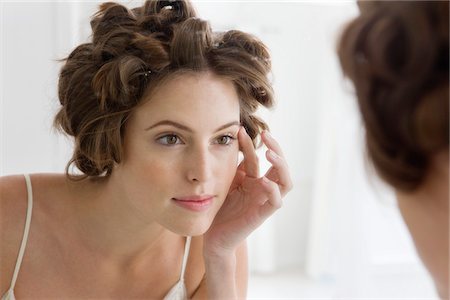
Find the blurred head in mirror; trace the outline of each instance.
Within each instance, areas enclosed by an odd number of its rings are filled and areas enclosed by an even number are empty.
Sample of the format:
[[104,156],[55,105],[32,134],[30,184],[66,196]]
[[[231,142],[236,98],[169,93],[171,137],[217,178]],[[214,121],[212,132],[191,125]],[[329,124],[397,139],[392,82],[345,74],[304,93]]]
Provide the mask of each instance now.
[[366,144],[368,155],[380,177],[395,189],[400,210],[412,236],[419,255],[432,276],[440,297],[448,299],[449,293],[449,252],[449,118],[449,1],[359,1],[360,14],[345,27],[338,46],[338,55],[345,75],[353,82],[359,107],[366,130]]
[[[142,6],[130,10],[118,3],[104,3],[91,22],[93,42],[80,45],[67,58],[60,74],[58,91],[61,107],[55,118],[55,125],[75,140],[74,152],[65,172],[72,179],[101,178],[127,188],[126,193],[136,200],[134,206],[145,212],[152,212],[166,228],[181,235],[201,235],[207,230],[226,196],[237,169],[239,146],[237,140],[237,132],[242,124],[254,143],[261,132],[268,126],[254,115],[259,106],[271,107],[273,103],[273,91],[267,75],[271,69],[269,53],[264,44],[252,35],[240,31],[212,32],[209,22],[199,19],[188,1],[148,1]],[[220,200],[210,214],[200,222],[174,215],[165,202],[157,201],[192,194],[193,187],[187,184],[183,174],[203,183],[196,193],[219,195]],[[212,144],[211,155],[207,156],[203,148],[198,147],[190,152],[181,150],[180,144]],[[80,177],[69,174],[71,164],[83,173]],[[143,195],[151,195],[153,201],[147,201]]]

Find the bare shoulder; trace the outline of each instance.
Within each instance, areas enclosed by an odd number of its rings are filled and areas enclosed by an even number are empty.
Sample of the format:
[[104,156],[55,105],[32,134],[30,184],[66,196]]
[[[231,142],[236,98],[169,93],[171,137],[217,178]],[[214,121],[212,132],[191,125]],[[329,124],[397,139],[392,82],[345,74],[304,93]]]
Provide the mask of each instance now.
[[[20,220],[24,219],[28,203],[27,202],[27,189],[24,175],[11,175],[0,177],[0,223],[2,231],[7,229],[7,227],[2,227],[12,223],[17,223],[18,218]],[[66,184],[67,180],[64,174],[32,174],[30,176],[33,193],[33,199],[37,199],[42,198],[42,195],[56,192],[58,188]]]
[[[18,222],[21,217],[24,217],[27,205],[26,198],[27,196],[25,179],[23,175],[12,175],[8,176],[0,177],[0,227],[1,237],[4,237],[4,234],[14,229],[20,222]],[[2,239],[2,245],[6,245],[5,244]]]
[[[9,287],[18,254],[24,231],[28,203],[27,198],[27,189],[24,175],[9,175],[0,177],[0,274],[5,275],[0,277],[0,295],[4,293]],[[64,175],[60,174],[30,174],[33,191],[33,199],[40,198],[39,195],[50,187],[63,180]],[[33,214],[35,209],[33,207]]]
[[5,293],[9,286],[13,271],[22,236],[27,206],[26,198],[27,196],[25,179],[23,175],[13,175],[9,176],[0,177],[0,273],[5,275],[0,277],[0,294]]
[[4,208],[8,208],[4,206],[14,205],[17,200],[25,195],[26,195],[26,191],[25,178],[23,175],[11,175],[7,176],[0,177],[0,200],[1,210],[0,214],[4,212]]

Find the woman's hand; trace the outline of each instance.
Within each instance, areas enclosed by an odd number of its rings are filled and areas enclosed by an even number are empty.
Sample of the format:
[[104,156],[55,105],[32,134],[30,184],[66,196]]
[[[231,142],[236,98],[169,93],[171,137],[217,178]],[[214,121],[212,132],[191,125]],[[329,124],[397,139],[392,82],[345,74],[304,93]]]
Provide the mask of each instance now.
[[263,177],[259,177],[259,168],[258,159],[251,139],[242,126],[238,135],[240,149],[244,155],[244,159],[239,166],[225,202],[217,214],[210,228],[204,235],[204,255],[221,256],[227,256],[232,255],[237,247],[245,240],[248,235],[258,227],[282,205],[282,198],[292,188],[292,184],[287,165],[279,145],[266,130],[262,134],[262,141],[267,146],[266,157],[272,166]]

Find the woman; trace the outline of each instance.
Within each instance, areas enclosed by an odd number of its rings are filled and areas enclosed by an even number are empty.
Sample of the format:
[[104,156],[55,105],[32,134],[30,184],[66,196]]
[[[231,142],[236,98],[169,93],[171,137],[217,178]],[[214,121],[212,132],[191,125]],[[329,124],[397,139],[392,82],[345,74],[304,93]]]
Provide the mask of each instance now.
[[[266,124],[253,114],[260,105],[270,107],[273,103],[273,94],[267,75],[270,71],[270,58],[264,45],[253,36],[239,31],[212,32],[207,22],[198,19],[189,1],[147,1],[143,6],[130,10],[116,3],[104,3],[91,22],[93,33],[91,42],[78,46],[66,60],[59,77],[59,99],[62,105],[55,119],[55,125],[75,140],[74,152],[65,174],[38,174],[0,178],[1,203],[0,222],[1,229],[0,290],[4,299],[41,298],[110,299],[114,298],[177,299],[226,299],[245,298],[247,281],[247,258],[245,238],[281,206],[281,198],[292,188],[289,173],[279,145],[268,133]],[[264,176],[260,176],[255,147],[257,138],[261,133],[261,140],[268,148],[266,156],[272,166]],[[244,160],[238,165],[238,152],[243,151]],[[70,166],[75,166],[78,171],[70,172]]]
[[419,255],[432,276],[441,299],[448,299],[449,293],[449,118],[449,1],[359,1],[360,15],[348,25],[342,36],[339,47],[339,57],[345,74],[353,81],[366,130],[366,138],[368,154],[379,175],[396,190],[399,208],[412,236]]

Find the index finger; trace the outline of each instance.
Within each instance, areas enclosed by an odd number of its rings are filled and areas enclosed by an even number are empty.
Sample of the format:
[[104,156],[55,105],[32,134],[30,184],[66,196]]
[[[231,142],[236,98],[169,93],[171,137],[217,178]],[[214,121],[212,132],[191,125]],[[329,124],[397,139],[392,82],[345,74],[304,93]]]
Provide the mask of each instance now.
[[241,127],[239,131],[238,137],[240,149],[243,153],[244,157],[244,164],[246,175],[251,177],[258,178],[259,176],[259,165],[258,158],[256,154],[255,149],[253,145],[252,140],[246,131],[244,127]]
[[284,157],[283,151],[278,143],[272,136],[269,132],[270,131],[264,130],[261,135],[263,140],[263,141],[268,148],[272,150],[278,155],[282,157]]

